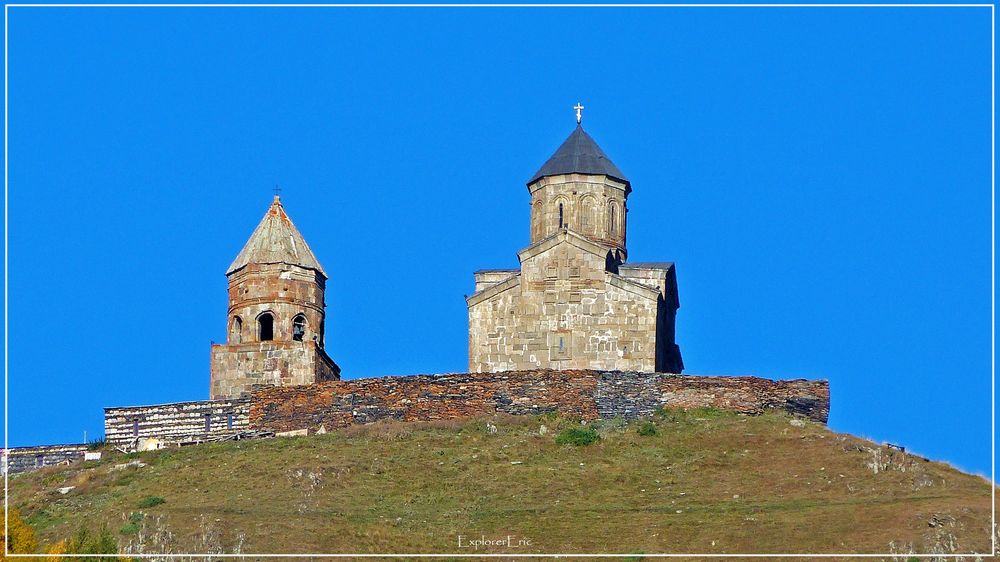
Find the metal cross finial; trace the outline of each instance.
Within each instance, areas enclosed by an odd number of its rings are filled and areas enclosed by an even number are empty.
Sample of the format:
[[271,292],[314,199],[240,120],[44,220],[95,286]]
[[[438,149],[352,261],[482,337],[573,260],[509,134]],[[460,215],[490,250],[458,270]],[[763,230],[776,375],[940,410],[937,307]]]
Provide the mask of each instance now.
[[574,108],[572,108],[576,110],[576,119],[578,124],[581,124],[582,120],[582,111],[584,107],[579,101]]
[[277,184],[276,184],[273,190],[276,198],[280,196],[280,192],[282,191],[279,185]]

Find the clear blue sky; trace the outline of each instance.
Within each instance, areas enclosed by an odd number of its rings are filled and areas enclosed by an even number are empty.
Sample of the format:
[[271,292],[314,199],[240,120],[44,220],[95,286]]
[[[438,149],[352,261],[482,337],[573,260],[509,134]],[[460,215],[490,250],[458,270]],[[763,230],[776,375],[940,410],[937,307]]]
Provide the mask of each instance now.
[[689,373],[830,379],[832,395],[831,429],[888,441],[982,474],[990,467],[990,9],[14,9],[9,12],[9,416],[11,445],[78,441],[102,433],[102,407],[206,399],[210,343],[226,337],[226,269],[266,210],[275,184],[282,185],[285,207],[328,272],[328,350],[349,378],[466,370],[466,303],[476,268],[517,266],[516,252],[528,243],[528,196],[524,183],[574,128],[573,104],[584,102],[584,126],[632,181],[628,242],[632,261],[676,261],[681,302],[677,335]]

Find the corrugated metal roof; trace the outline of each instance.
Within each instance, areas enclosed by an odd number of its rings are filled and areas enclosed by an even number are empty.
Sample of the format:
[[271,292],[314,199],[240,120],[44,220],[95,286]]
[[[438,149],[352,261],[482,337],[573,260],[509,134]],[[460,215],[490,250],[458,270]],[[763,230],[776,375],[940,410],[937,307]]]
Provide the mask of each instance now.
[[628,180],[612,161],[607,156],[588,133],[578,124],[575,129],[557,150],[533,176],[526,184],[530,185],[542,177],[575,173],[609,176],[629,184]]
[[252,263],[263,264],[284,263],[314,270],[326,277],[326,274],[304,239],[285,212],[278,196],[275,196],[273,203],[235,260],[226,271],[227,275]]

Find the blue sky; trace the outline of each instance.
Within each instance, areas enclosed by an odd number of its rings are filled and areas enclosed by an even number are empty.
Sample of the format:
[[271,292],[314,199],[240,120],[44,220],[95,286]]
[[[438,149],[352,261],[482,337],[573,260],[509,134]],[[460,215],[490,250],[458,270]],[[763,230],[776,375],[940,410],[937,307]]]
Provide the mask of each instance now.
[[472,293],[474,269],[517,266],[516,251],[528,243],[528,196],[524,183],[574,128],[573,104],[584,103],[584,126],[632,181],[628,239],[632,261],[676,261],[681,304],[676,329],[688,373],[828,378],[832,389],[831,429],[895,443],[974,472],[990,472],[990,170],[990,10],[985,8],[361,9],[12,9],[9,14],[9,420],[11,445],[78,441],[102,432],[102,407],[207,399],[209,343],[226,338],[226,269],[262,216],[278,183],[287,210],[328,272],[328,351],[350,377],[465,371],[467,351],[465,293]]

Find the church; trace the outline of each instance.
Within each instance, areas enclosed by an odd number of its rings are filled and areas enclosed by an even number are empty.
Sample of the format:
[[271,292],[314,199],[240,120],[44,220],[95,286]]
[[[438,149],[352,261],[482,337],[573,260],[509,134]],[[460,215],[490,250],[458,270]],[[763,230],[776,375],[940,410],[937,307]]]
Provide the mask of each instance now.
[[[674,329],[679,304],[675,268],[670,262],[629,262],[626,238],[630,181],[582,127],[579,103],[576,129],[526,183],[530,201],[530,244],[518,253],[519,269],[482,269],[474,273],[475,292],[465,298],[468,309],[468,373],[341,379],[341,369],[326,351],[326,272],[276,196],[228,270],[227,341],[211,346],[210,400],[104,408],[104,432],[107,442],[129,450],[286,434],[303,435],[382,420],[425,421],[502,414],[521,415],[556,411],[584,419],[637,418],[665,408],[715,407],[753,415],[774,408],[825,423],[829,413],[829,384],[817,381],[681,375],[683,364]],[[87,444],[17,448],[8,452],[15,472],[86,458]]]
[[[519,269],[485,269],[474,272],[475,293],[467,297],[469,332],[469,373],[548,369],[682,373],[683,363],[675,338],[675,318],[679,304],[674,264],[667,262],[627,263],[627,199],[632,189],[630,181],[582,127],[579,103],[575,130],[526,184],[531,200],[530,245],[519,252]],[[326,273],[276,197],[227,272],[229,295],[227,343],[212,345],[210,398],[229,399],[248,396],[255,387],[301,385],[340,379],[340,368],[325,352],[325,293]]]
[[675,318],[679,304],[674,264],[667,262],[627,263],[627,199],[633,188],[624,173],[614,164],[581,125],[581,105],[577,104],[577,127],[526,184],[530,197],[530,245],[518,252],[519,269],[484,269],[474,272],[475,293],[467,297],[469,330],[469,372],[492,372],[539,369],[585,369],[619,371],[682,373],[683,364],[675,336]]

